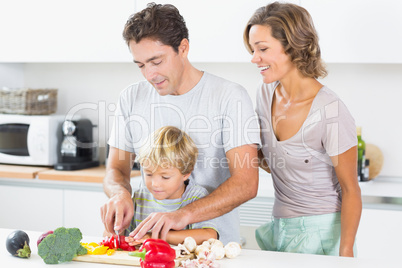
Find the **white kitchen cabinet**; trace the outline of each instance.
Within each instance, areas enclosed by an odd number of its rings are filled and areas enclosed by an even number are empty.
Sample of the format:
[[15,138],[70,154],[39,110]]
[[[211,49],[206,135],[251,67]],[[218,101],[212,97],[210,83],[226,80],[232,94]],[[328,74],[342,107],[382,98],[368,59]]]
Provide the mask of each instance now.
[[[133,13],[144,8],[150,0],[87,0],[83,1],[75,0],[15,0],[11,1],[0,1],[0,62],[131,62],[129,51],[122,37],[123,27],[128,17]],[[311,14],[320,37],[323,60],[329,63],[402,63],[402,53],[397,53],[402,45],[402,35],[398,29],[402,22],[402,2],[393,0],[375,1],[354,0],[293,0],[292,2],[303,5]],[[190,60],[194,62],[249,62],[251,58],[243,45],[243,30],[249,18],[257,8],[271,2],[262,0],[250,1],[239,0],[235,1],[225,0],[221,1],[205,0],[207,1],[166,0],[157,3],[171,3],[177,6],[186,20],[190,35]]]
[[369,209],[363,208],[362,215],[356,239],[357,247],[357,256],[363,258],[394,257],[400,255],[400,242],[399,240],[402,236],[402,211],[398,210]]
[[[189,59],[193,62],[250,62],[251,56],[247,51],[243,42],[243,31],[249,19],[258,7],[268,4],[266,3],[270,1],[256,0],[257,1],[225,0],[219,1],[213,0],[197,1],[175,0],[169,0],[167,1],[157,1],[157,3],[169,3],[176,6],[185,20],[189,31],[190,46]],[[137,0],[136,9],[141,10],[146,7],[146,4],[151,1],[143,0]],[[297,3],[300,1],[293,1]]]
[[[242,241],[242,248],[251,249],[260,249],[255,238],[255,232],[258,227],[272,220],[272,212],[274,201],[274,197],[267,197],[257,196],[257,197],[248,201],[244,203],[239,207],[240,223],[240,233]],[[261,184],[261,177],[260,182]]]
[[[5,228],[27,230],[32,230],[42,232],[49,230],[52,230],[63,225],[63,190],[57,189],[50,189],[14,186],[0,185],[0,211],[1,215],[0,220],[0,227]],[[37,238],[30,238],[35,242]]]
[[70,190],[64,190],[64,226],[69,228],[76,227],[80,229],[82,233],[86,235],[102,237],[103,236],[104,226],[101,220],[100,213],[100,209],[102,205],[106,203],[108,199],[105,193],[101,192],[90,191]]
[[376,1],[358,0],[351,1],[347,0],[301,0],[301,5],[309,11],[312,17],[320,38],[320,44],[324,61],[330,63],[402,63],[402,53],[399,51],[402,46],[402,35],[399,28],[402,24],[402,2],[393,0]]
[[87,0],[83,1],[77,0],[14,0],[12,1],[0,1],[0,31],[1,35],[0,50],[0,62],[130,62],[129,50],[122,37],[122,32],[126,21],[130,14],[134,13],[135,0]]

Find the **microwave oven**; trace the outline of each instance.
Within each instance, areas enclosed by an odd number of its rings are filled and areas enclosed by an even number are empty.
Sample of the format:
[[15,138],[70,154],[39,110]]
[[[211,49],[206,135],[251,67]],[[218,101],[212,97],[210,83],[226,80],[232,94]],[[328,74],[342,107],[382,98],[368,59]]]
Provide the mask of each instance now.
[[61,125],[65,116],[57,115],[26,115],[0,114],[0,163],[7,164],[32,165],[47,166],[52,166],[57,163],[58,157],[58,150],[61,138]]

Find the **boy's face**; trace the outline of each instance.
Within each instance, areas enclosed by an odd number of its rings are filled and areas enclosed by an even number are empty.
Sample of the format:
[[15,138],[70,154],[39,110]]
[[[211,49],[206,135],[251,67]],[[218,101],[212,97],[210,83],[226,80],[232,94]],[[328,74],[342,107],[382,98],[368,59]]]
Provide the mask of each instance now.
[[176,199],[181,197],[185,190],[185,186],[184,182],[189,178],[190,174],[183,175],[177,168],[171,167],[159,167],[155,168],[154,166],[150,165],[143,165],[143,168],[145,176],[145,183],[147,188],[151,193],[155,199],[159,200],[170,199]]

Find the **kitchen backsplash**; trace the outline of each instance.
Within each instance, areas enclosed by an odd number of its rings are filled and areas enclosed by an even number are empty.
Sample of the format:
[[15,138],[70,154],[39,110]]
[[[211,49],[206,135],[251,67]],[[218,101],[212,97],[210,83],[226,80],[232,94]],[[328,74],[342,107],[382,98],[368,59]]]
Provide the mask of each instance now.
[[[0,63],[0,87],[20,87],[24,86],[33,88],[50,87],[59,89],[57,114],[74,113],[90,118],[98,126],[96,131],[100,147],[100,154],[101,162],[105,157],[105,146],[112,121],[112,117],[119,94],[128,84],[144,79],[136,65],[131,63],[27,63],[23,64],[11,63]],[[380,175],[387,176],[402,177],[402,171],[399,167],[401,159],[399,153],[402,149],[402,140],[400,136],[402,129],[399,116],[402,112],[402,106],[400,102],[402,98],[402,64],[328,64],[329,75],[321,81],[338,94],[348,107],[355,119],[357,125],[362,126],[363,139],[368,143],[377,145],[382,151],[384,155],[384,165]],[[244,86],[248,91],[254,104],[257,86],[261,82],[259,71],[252,63],[194,63],[198,68],[234,81]]]

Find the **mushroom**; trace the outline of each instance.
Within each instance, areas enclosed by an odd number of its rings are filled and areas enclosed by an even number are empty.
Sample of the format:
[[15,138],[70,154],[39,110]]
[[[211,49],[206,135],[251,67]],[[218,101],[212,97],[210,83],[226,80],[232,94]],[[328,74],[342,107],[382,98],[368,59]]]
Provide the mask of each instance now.
[[226,254],[225,250],[222,243],[222,246],[218,244],[216,244],[211,247],[211,252],[214,253],[216,261],[217,260],[219,260],[226,256],[224,255]]
[[225,254],[227,258],[234,258],[239,255],[241,251],[241,247],[239,243],[235,242],[229,242],[224,248],[225,250]]
[[189,255],[190,253],[188,249],[183,245],[182,244],[178,244],[178,245],[173,247],[174,251],[175,249],[176,254],[176,258],[183,257],[181,256]]
[[195,254],[199,257],[203,257],[207,255],[205,254],[209,252],[209,248],[204,245],[199,245],[201,246],[197,246],[195,250]]
[[216,245],[217,246],[224,247],[224,244],[219,240],[215,239],[211,240],[213,239],[209,239],[208,241],[210,244],[210,246],[211,248]]
[[207,240],[211,245],[218,239],[212,238],[211,238]]
[[208,248],[209,250],[211,246],[209,242],[208,241],[204,241],[201,245],[202,245]]
[[196,250],[197,244],[194,238],[190,237],[186,237],[184,240],[184,244],[185,248],[187,248],[189,252],[194,252],[195,248]]

